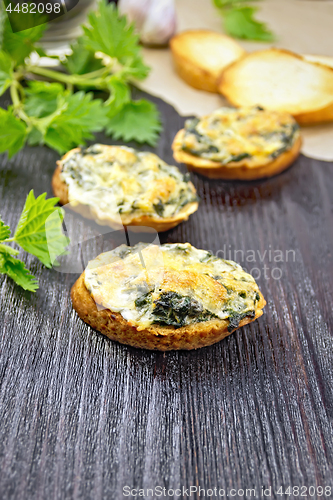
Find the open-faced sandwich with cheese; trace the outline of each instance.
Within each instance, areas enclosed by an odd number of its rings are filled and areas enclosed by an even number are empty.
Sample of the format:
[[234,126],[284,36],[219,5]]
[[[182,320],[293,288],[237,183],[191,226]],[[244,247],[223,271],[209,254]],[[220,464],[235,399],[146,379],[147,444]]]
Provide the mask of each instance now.
[[136,347],[164,351],[168,350],[193,349],[216,343],[237,329],[261,316],[265,301],[253,277],[247,273],[235,262],[221,259],[204,250],[198,250],[188,243],[178,244],[151,245],[140,243],[133,247],[122,245],[112,251],[100,254],[96,259],[90,261],[85,271],[73,286],[71,294],[74,309],[85,322],[111,339]]
[[189,174],[183,175],[178,168],[167,164],[156,155],[149,152],[139,152],[131,148],[123,146],[111,146],[96,144],[87,148],[76,148],[68,152],[59,162],[52,180],[53,191],[63,205],[70,203],[70,207],[82,215],[102,225],[107,225],[117,229],[123,226],[143,226],[152,227],[158,231],[165,231],[188,219],[189,215],[196,211],[198,207],[198,200],[195,189],[189,178]]
[[301,139],[298,125],[292,116],[285,112],[271,111],[257,106],[237,109],[224,107],[200,119],[196,118],[187,120],[184,128],[177,133],[172,146],[175,160],[187,164],[188,170],[194,170],[210,178],[251,180],[271,176],[281,172],[293,163],[299,154],[301,145]]
[[170,41],[170,46],[175,68],[180,77],[193,87],[211,92],[218,92],[218,80],[222,71],[231,63],[243,56],[246,52],[235,40],[223,34],[208,30],[189,30],[176,34]]
[[333,69],[326,64],[321,64],[318,58],[316,62],[312,62],[307,58],[286,50],[273,48],[254,52],[245,56],[227,67],[220,77],[218,89],[229,101],[233,106],[247,106],[260,105],[267,109],[283,111],[291,114],[301,125],[309,125],[322,122],[333,121]]

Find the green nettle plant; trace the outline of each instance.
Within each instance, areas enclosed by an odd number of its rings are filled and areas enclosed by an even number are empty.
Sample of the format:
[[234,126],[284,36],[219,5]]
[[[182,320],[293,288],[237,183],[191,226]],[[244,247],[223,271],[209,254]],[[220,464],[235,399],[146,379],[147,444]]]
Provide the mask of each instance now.
[[[58,61],[58,67],[51,69],[32,64],[29,58],[32,52],[37,52],[41,57],[46,55],[39,43],[47,25],[40,25],[17,33],[13,33],[8,19],[2,15],[0,41],[0,95],[9,89],[12,103],[5,109],[0,109],[0,152],[8,152],[9,157],[13,156],[25,145],[47,145],[61,154],[93,137],[94,132],[102,131],[116,139],[127,141],[134,140],[152,145],[156,143],[161,127],[158,111],[153,103],[145,99],[132,100],[130,83],[146,78],[149,71],[142,58],[140,45],[133,25],[128,24],[126,17],[120,16],[115,6],[102,0],[97,9],[89,14],[87,24],[83,26],[83,35],[71,46],[72,52],[71,56],[60,58],[53,56]],[[96,93],[102,91],[107,96],[106,101],[95,97]]]
[[259,9],[248,4],[248,0],[213,0],[214,5],[219,9],[223,19],[223,25],[226,33],[235,38],[262,41],[273,41],[275,38],[273,33],[268,28],[266,24],[255,19],[255,14]]
[[10,227],[4,223],[0,216],[0,274],[8,275],[11,278],[20,286],[26,290],[34,292],[38,289],[38,281],[29,271],[25,266],[24,262],[17,258],[19,251],[8,244],[13,242],[24,250],[37,257],[46,267],[50,268],[58,263],[51,256],[59,256],[65,253],[69,240],[62,232],[63,210],[59,207],[55,206],[60,199],[54,198],[46,199],[46,192],[36,198],[32,189],[27,197],[24,207],[14,234],[12,237]]

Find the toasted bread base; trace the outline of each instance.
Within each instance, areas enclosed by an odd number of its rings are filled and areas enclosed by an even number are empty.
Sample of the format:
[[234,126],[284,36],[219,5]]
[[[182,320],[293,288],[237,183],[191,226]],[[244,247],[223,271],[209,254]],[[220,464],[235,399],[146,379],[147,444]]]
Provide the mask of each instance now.
[[207,177],[214,179],[237,180],[253,180],[273,176],[285,170],[295,161],[299,154],[302,142],[301,137],[298,138],[290,150],[283,153],[273,160],[268,160],[266,164],[257,166],[249,164],[249,159],[244,159],[238,162],[231,162],[225,165],[219,162],[209,160],[195,156],[181,149],[185,129],[181,129],[176,135],[172,145],[175,161],[186,164],[188,169],[195,171]]
[[[189,350],[211,345],[221,340],[232,333],[228,331],[229,320],[213,320],[205,322],[193,324],[176,329],[173,327],[153,325],[143,330],[138,331],[136,327],[130,325],[119,313],[113,312],[108,309],[98,310],[95,302],[86,287],[84,281],[84,272],[74,284],[71,291],[71,297],[74,308],[82,320],[112,340],[135,347],[144,349],[164,351],[175,350]],[[255,317],[251,319],[247,317],[240,321],[239,327],[243,326],[251,322],[260,317],[263,313],[262,309],[266,303],[264,298],[260,292],[260,298]]]
[[[54,195],[59,198],[59,202],[63,205],[68,205],[71,209],[87,219],[93,220],[99,224],[105,226],[105,225],[117,230],[122,228],[124,226],[140,226],[144,232],[146,227],[154,228],[158,232],[166,231],[173,228],[182,222],[188,220],[189,216],[198,209],[198,203],[194,202],[190,203],[177,213],[177,215],[171,218],[166,218],[162,220],[157,217],[151,217],[143,215],[133,218],[120,215],[122,224],[103,213],[94,207],[82,204],[74,204],[69,202],[67,185],[60,177],[62,166],[62,162],[57,162],[58,165],[52,178],[52,187]],[[194,186],[192,184],[193,190],[195,190]]]
[[198,89],[216,93],[218,92],[217,85],[217,81],[221,71],[231,63],[243,56],[246,51],[236,42],[232,38],[216,32],[207,30],[189,30],[178,34],[173,37],[170,42],[170,46],[176,71],[183,80],[191,86]]
[[309,125],[333,121],[333,68],[318,62],[311,62],[304,57],[286,50],[273,48],[248,54],[227,67],[220,76],[218,84],[218,91],[226,97],[230,103],[236,107],[258,105],[262,105],[265,109],[269,109],[288,112],[302,125]]

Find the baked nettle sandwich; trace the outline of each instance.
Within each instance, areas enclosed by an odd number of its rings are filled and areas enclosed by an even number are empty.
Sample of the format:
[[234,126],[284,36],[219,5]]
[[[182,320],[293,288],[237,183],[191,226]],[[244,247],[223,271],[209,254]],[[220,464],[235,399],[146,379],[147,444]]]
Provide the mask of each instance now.
[[281,172],[291,165],[299,155],[301,144],[301,138],[298,124],[292,116],[286,112],[266,110],[258,106],[237,109],[233,108],[223,107],[204,117],[186,120],[184,128],[177,133],[172,146],[175,160],[179,162],[186,163],[189,170],[195,170],[201,174],[211,178],[251,180],[274,175]]
[[109,252],[103,253],[89,263],[85,271],[72,287],[71,295],[74,309],[84,321],[113,340],[136,347],[164,351],[178,349],[194,349],[216,343],[240,327],[255,320],[263,314],[262,310],[266,303],[253,277],[246,273],[236,262],[221,259],[204,250],[196,249],[188,243],[156,245],[140,243],[133,247],[122,245]]
[[96,144],[87,148],[76,148],[66,153],[60,161],[52,179],[53,191],[63,205],[70,203],[70,208],[102,225],[106,225],[117,229],[123,226],[145,226],[152,227],[158,231],[165,231],[188,219],[189,215],[196,211],[198,207],[198,198],[194,187],[190,180],[189,174],[182,174],[176,166],[169,165],[152,152],[140,152],[125,146],[111,146]]

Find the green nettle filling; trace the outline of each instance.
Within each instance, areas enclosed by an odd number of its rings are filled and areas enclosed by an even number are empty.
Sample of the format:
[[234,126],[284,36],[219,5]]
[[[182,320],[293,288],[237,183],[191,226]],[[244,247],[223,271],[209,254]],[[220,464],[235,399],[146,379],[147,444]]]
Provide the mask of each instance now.
[[[253,309],[248,310],[248,306],[243,305],[245,304],[240,300],[236,302],[233,296],[226,304],[224,310],[228,317],[229,321],[228,331],[230,332],[237,328],[238,328],[240,321],[245,318],[248,317],[252,319],[255,317],[255,310],[254,308],[257,301],[256,297],[254,298],[253,303]],[[245,296],[239,293],[239,297],[246,298],[246,293]]]
[[[200,302],[193,298],[188,296],[184,296],[174,291],[162,292],[157,300],[152,300],[152,290],[135,299],[135,306],[143,314],[149,310],[154,319],[153,323],[168,326],[172,326],[177,328],[194,323],[204,322],[214,319],[219,319],[217,315],[204,308]],[[237,311],[248,307],[241,301],[237,304],[232,297],[225,305],[224,312],[227,314],[229,321],[228,331],[230,332],[239,327],[240,321],[246,317],[255,318],[255,310],[247,310],[244,312]],[[253,308],[260,297],[257,292],[253,302]],[[239,294],[240,297],[245,299],[248,295],[244,292]]]
[[252,318],[252,320],[255,316],[255,312],[254,310],[246,313],[240,314],[235,313],[231,316],[229,317],[229,321],[228,332],[232,332],[234,329],[238,328],[240,321],[246,317]]
[[277,157],[286,151],[288,151],[292,146],[295,141],[296,134],[299,130],[299,125],[296,123],[288,127],[286,127],[286,131],[282,131],[276,134],[278,139],[280,140],[282,144],[280,148],[275,151],[270,155],[273,159]]
[[[204,309],[202,305],[196,300],[188,296],[183,296],[176,292],[170,291],[161,293],[158,299],[153,302],[154,305],[151,312],[154,318],[154,323],[165,325],[173,326],[177,328],[181,327],[187,324],[201,322],[216,318],[218,317],[209,311]],[[152,301],[151,291],[135,301],[136,307],[140,309],[144,308],[148,309],[151,305]]]
[[[246,152],[247,145],[241,131],[241,125],[262,113],[266,111],[259,107],[255,107],[250,110],[249,115],[241,116],[235,116],[233,123],[237,123],[237,125],[229,128],[223,124],[223,116],[230,114],[235,114],[235,110],[228,108],[222,108],[208,117],[201,120],[197,118],[186,120],[184,128],[185,131],[182,146],[182,150],[196,156],[226,164],[232,162],[238,162],[244,159],[257,156],[253,151],[253,146]],[[295,121],[275,125],[277,130],[271,131],[261,130],[248,135],[246,138],[252,145],[266,146],[271,151],[266,155],[272,159],[277,157],[292,147],[298,135],[299,127]],[[239,139],[239,144],[246,150],[239,154],[232,154],[229,148],[229,143]],[[240,125],[239,129],[236,127]]]

